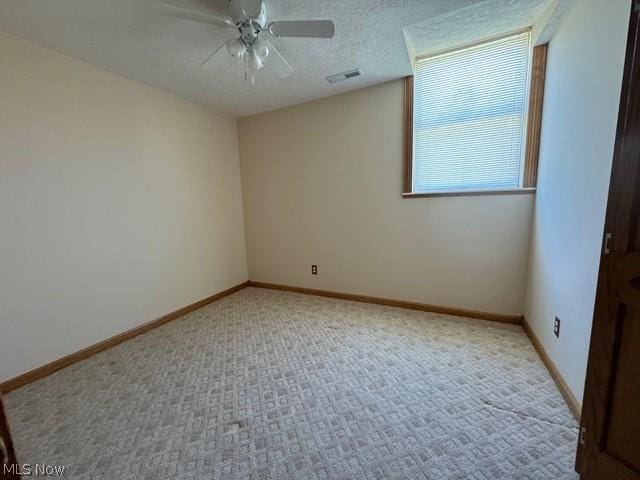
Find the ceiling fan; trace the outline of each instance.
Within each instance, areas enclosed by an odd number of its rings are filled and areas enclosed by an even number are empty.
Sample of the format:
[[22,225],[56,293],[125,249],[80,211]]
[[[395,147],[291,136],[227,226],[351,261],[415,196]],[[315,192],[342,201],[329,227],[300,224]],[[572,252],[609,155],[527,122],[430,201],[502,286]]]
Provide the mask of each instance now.
[[274,46],[267,40],[262,37],[266,34],[277,37],[333,38],[335,32],[334,23],[330,20],[283,21],[267,22],[267,11],[263,0],[228,0],[227,12],[221,13],[219,11],[188,8],[174,4],[164,3],[159,5],[160,12],[165,15],[208,24],[219,27],[236,29],[240,34],[240,38],[234,38],[226,42],[214,51],[202,64],[201,68],[214,68],[220,59],[230,54],[244,63],[245,80],[255,83],[255,74],[263,68],[267,60],[273,63],[275,73],[281,78],[285,78],[293,73],[293,68]]

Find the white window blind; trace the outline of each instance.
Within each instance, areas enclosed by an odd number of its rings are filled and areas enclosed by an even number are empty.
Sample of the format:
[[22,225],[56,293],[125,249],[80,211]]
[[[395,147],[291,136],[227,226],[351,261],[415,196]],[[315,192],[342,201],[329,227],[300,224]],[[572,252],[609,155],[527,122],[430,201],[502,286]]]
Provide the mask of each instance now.
[[530,33],[526,32],[505,38],[418,61],[414,78],[414,131],[413,192],[428,192],[516,188],[521,184],[526,122],[530,55]]

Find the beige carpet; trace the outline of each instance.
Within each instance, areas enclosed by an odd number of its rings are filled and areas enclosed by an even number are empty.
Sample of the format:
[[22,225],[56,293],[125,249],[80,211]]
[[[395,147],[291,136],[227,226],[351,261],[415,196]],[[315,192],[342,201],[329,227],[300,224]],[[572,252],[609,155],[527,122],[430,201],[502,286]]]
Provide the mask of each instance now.
[[578,429],[547,371],[520,327],[302,295],[249,288],[8,395],[6,401],[20,462],[67,465],[67,479],[468,479],[478,480],[577,479],[572,467]]

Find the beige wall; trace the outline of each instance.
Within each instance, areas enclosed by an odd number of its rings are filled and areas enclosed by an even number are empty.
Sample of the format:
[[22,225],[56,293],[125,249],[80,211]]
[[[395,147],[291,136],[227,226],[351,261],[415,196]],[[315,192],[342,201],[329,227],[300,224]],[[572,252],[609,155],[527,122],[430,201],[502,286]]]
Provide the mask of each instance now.
[[[405,200],[401,199],[402,173],[402,127],[403,83],[396,81],[366,89],[239,120],[239,128],[248,259],[251,280],[369,295],[507,314],[522,314],[525,277],[533,199],[531,195],[434,198]],[[311,276],[310,264],[318,264],[319,276]]]
[[[628,0],[578,0],[550,44],[543,118],[538,192],[533,226],[526,309],[527,319],[579,402],[582,400],[608,189],[621,88],[630,5]],[[553,333],[553,322],[556,315],[561,319],[561,334],[558,340]]]
[[78,61],[0,33],[0,382],[247,280],[236,123],[235,119],[99,70]]

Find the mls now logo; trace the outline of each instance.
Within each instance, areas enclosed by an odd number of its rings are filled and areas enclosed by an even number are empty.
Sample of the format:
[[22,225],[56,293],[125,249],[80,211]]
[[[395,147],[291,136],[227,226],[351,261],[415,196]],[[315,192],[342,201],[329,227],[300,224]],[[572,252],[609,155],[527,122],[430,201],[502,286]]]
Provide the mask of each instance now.
[[16,464],[3,464],[3,475],[19,475],[24,477],[33,476],[37,476],[60,477],[64,476],[67,467],[65,466],[38,464],[24,464],[20,465]]

